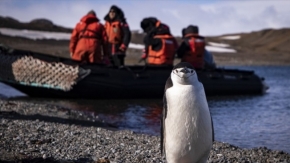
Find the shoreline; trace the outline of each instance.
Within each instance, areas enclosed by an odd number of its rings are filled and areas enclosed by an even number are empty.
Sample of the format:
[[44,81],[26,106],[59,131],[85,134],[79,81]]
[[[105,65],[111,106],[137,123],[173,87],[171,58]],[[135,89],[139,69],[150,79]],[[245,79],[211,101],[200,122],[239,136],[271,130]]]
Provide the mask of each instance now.
[[[218,67],[231,65],[232,66],[286,66],[290,65],[290,54],[286,51],[257,51],[254,49],[247,49],[234,53],[222,53],[212,52],[215,62]],[[3,44],[12,48],[25,50],[57,56],[66,58],[70,58],[69,53],[69,40],[59,40],[49,39],[39,40],[35,40],[19,37],[14,37],[0,34],[0,44]],[[125,60],[125,65],[143,65],[143,63],[137,63],[140,59],[142,53],[142,49],[134,49],[128,48]],[[178,63],[181,59],[175,59],[174,63]]]
[[[92,115],[84,114],[80,111],[76,111],[51,104],[37,103],[13,100],[6,100],[0,99],[0,144],[1,148],[0,162],[59,162],[74,163],[83,162],[98,163],[141,162],[154,162],[158,163],[166,162],[164,157],[160,156],[160,144],[159,146],[160,137],[137,133],[127,130],[120,130],[102,122],[95,121]],[[215,141],[209,157],[208,162],[290,162],[290,154],[282,151],[275,150],[271,150],[265,147],[260,147],[249,149],[242,148],[226,143]]]

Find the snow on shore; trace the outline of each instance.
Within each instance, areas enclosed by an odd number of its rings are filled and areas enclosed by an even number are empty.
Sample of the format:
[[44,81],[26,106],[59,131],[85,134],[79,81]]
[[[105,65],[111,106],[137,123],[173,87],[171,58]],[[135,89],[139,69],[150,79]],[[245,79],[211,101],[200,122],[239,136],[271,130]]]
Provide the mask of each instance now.
[[[71,35],[70,33],[56,32],[39,31],[31,30],[27,30],[23,29],[21,30],[17,29],[1,28],[0,27],[0,32],[4,35],[13,36],[17,36],[32,39],[34,40],[39,39],[48,39],[65,40],[69,40]],[[236,50],[230,48],[230,45],[226,44],[211,42],[210,41],[208,46],[206,46],[206,49],[211,52],[226,53],[236,53]],[[144,47],[144,45],[140,44],[129,43],[129,48],[138,49],[143,49]],[[224,36],[223,39],[237,39],[240,37],[238,36]]]

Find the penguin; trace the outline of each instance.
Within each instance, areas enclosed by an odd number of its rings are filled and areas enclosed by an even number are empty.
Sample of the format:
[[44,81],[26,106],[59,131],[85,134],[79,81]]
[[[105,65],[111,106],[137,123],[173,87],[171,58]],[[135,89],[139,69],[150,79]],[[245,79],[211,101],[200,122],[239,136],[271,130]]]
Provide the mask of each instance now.
[[181,62],[175,66],[166,82],[165,87],[163,101],[163,111],[161,121],[161,154],[165,154],[166,159],[168,163],[203,163],[207,162],[214,139],[214,133],[213,124],[208,105],[203,85],[199,82],[197,74],[192,65],[186,62]]

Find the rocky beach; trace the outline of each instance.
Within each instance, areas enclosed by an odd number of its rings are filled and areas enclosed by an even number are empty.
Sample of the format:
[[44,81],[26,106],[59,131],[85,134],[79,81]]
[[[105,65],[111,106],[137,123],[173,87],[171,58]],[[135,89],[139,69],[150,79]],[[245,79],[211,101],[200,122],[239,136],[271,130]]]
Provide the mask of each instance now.
[[[0,162],[9,163],[15,162],[20,163],[38,162],[73,163],[151,163],[159,163],[166,162],[164,157],[161,156],[160,149],[160,137],[136,133],[126,130],[120,130],[103,122],[98,122],[93,115],[50,104],[38,103],[32,103],[16,100],[1,99],[0,104]],[[267,149],[266,147],[259,147],[251,149],[244,149],[222,142],[215,141],[209,157],[208,162],[240,162],[249,163],[253,162],[268,163],[286,163],[290,162],[290,154],[280,151]]]

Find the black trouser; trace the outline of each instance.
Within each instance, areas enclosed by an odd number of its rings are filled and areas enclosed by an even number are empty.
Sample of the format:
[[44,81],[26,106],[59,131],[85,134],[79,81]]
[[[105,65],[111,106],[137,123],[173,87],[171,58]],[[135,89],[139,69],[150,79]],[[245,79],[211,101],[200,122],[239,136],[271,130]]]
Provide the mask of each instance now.
[[121,67],[119,66],[124,66],[124,63],[125,55],[121,55],[115,54],[116,55],[112,55],[110,58],[111,63],[115,66]]

